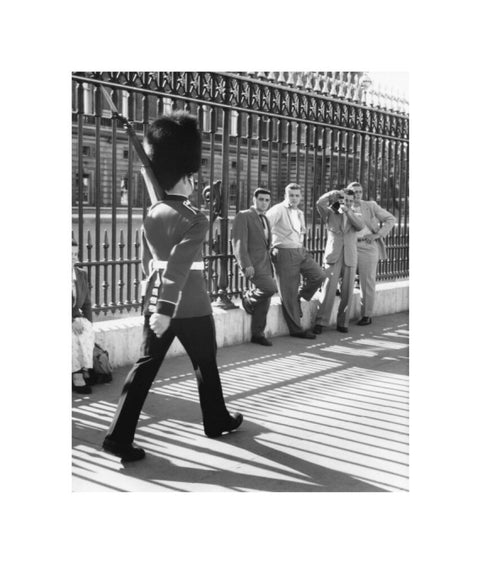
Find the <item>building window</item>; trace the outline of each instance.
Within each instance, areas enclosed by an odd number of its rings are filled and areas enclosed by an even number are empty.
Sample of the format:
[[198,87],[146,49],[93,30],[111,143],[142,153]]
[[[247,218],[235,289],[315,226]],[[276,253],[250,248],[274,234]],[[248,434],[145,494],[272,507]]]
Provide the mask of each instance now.
[[83,146],[82,149],[82,154],[85,156],[91,156],[91,147],[89,146]]
[[232,161],[231,163],[231,167],[232,169],[236,169],[237,167],[237,163],[236,161]]
[[265,172],[265,174],[268,170],[268,168],[267,164],[262,164],[261,167],[261,172]]
[[121,111],[122,115],[128,118],[129,118],[128,105],[129,93],[126,91],[122,90],[121,95]]
[[83,88],[84,104],[84,110],[85,114],[90,115],[94,115],[94,102],[93,89],[93,85],[84,83],[83,85],[84,89]]
[[129,155],[129,153],[128,149],[124,149],[123,152],[123,157],[124,159],[128,159]]
[[125,206],[128,205],[128,178],[127,176],[123,176],[121,180],[120,189],[120,204]]
[[238,122],[238,118],[239,114],[237,111],[233,110],[231,114],[231,129],[230,134],[233,136],[237,136],[238,132],[238,126],[237,128]]
[[75,205],[79,205],[79,191],[81,194],[83,204],[92,204],[91,197],[91,177],[89,173],[84,173],[83,176],[82,186],[79,190],[79,177],[78,172],[75,177],[75,192],[73,200]]
[[202,127],[203,131],[208,132],[210,131],[211,127],[211,112],[212,110],[207,106],[203,106],[203,122]]
[[164,114],[171,114],[173,110],[173,103],[171,98],[165,97],[163,100],[163,110]]

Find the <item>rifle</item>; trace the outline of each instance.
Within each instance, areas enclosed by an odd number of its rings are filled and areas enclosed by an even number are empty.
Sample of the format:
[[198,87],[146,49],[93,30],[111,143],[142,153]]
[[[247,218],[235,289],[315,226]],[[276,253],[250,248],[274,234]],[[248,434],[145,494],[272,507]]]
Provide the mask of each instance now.
[[151,204],[157,203],[164,196],[164,192],[160,186],[151,166],[151,162],[146,153],[140,141],[137,136],[133,126],[119,111],[108,93],[104,87],[100,86],[102,92],[112,113],[112,117],[116,118],[123,126],[126,131],[139,158],[143,165],[141,171],[144,178],[148,194],[150,198]]

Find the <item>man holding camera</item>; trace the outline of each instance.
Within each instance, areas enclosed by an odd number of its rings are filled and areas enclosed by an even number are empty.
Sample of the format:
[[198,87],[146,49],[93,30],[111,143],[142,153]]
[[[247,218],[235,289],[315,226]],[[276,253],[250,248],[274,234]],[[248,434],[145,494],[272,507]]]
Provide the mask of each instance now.
[[344,190],[333,190],[326,193],[317,200],[317,209],[327,228],[327,243],[325,248],[324,259],[326,277],[323,294],[323,300],[318,311],[314,330],[314,334],[321,334],[323,326],[328,325],[334,304],[337,286],[340,275],[342,275],[340,302],[337,317],[337,331],[344,333],[348,332],[350,308],[352,303],[357,263],[357,241],[356,232],[361,230],[365,224],[361,215],[355,215],[353,211],[354,191],[348,188]]

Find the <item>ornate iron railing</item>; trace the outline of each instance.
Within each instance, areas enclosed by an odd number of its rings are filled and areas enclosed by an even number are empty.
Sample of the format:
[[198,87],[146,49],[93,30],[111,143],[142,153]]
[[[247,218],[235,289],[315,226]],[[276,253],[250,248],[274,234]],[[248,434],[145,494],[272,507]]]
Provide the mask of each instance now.
[[[236,212],[249,206],[254,189],[259,186],[270,187],[274,204],[282,199],[285,185],[293,180],[305,186],[304,208],[308,229],[306,245],[320,263],[323,255],[324,226],[314,208],[318,196],[326,190],[343,187],[353,180],[363,183],[366,199],[374,199],[397,217],[397,225],[386,239],[388,260],[380,263],[378,279],[383,280],[408,277],[408,170],[409,122],[405,104],[379,96],[360,96],[357,84],[350,85],[328,75],[317,74],[314,88],[307,78],[304,84],[274,80],[274,74],[258,73],[262,79],[243,73],[155,72],[78,72],[73,74],[72,114],[73,118],[72,191],[74,234],[78,238],[81,264],[87,269],[93,291],[94,311],[115,314],[134,313],[140,308],[140,258],[139,229],[148,205],[138,160],[126,135],[112,116],[101,94],[100,86],[106,87],[117,106],[142,136],[149,122],[161,113],[184,108],[197,116],[203,132],[203,157],[193,201],[210,216],[211,226],[204,250],[206,279],[212,299],[228,305],[229,299],[243,292],[244,282],[234,261],[229,238],[231,221]],[[217,180],[221,181],[217,202],[212,196],[208,205],[203,201],[202,191]]]

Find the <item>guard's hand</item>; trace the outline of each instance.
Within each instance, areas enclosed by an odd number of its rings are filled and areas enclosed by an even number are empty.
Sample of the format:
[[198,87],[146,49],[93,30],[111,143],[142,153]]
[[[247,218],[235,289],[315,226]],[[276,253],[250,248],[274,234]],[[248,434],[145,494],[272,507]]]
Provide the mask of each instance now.
[[372,243],[378,238],[376,235],[372,234],[368,234],[364,236],[365,241],[371,244]]
[[249,266],[245,268],[245,277],[248,279],[252,278],[254,276],[255,270],[253,266]]
[[74,319],[72,323],[72,330],[74,334],[79,335],[83,333],[84,329],[83,323],[81,321],[78,317]]
[[167,329],[170,323],[171,319],[169,316],[157,313],[151,315],[149,322],[150,328],[159,339]]

